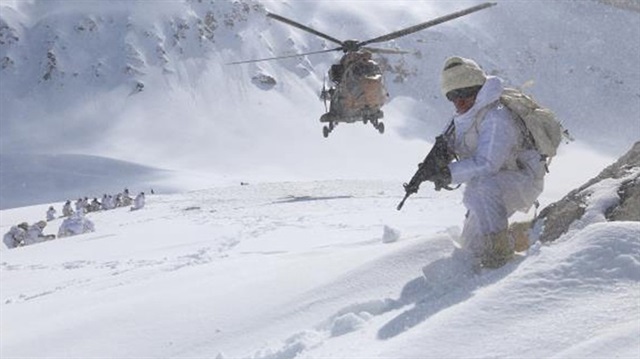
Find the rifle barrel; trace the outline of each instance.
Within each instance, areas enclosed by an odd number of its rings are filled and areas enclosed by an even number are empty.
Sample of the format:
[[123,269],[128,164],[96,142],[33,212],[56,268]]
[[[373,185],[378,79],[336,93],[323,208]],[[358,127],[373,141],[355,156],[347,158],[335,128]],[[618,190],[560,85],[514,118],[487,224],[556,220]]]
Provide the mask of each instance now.
[[398,204],[397,209],[399,211],[401,210],[405,202],[410,195],[410,194],[411,193],[407,192],[401,202]]

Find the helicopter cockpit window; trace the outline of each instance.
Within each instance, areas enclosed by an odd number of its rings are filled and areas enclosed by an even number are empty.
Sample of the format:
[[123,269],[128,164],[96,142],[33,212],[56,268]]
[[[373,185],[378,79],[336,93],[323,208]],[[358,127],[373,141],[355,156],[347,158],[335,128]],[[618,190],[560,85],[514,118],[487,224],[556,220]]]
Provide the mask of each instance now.
[[381,74],[380,68],[374,61],[370,60],[366,61],[361,61],[355,64],[354,65],[354,76],[372,76],[376,75]]
[[335,64],[333,65],[332,65],[329,72],[329,76],[331,81],[337,84],[340,82],[342,77],[344,73],[344,66],[341,64]]

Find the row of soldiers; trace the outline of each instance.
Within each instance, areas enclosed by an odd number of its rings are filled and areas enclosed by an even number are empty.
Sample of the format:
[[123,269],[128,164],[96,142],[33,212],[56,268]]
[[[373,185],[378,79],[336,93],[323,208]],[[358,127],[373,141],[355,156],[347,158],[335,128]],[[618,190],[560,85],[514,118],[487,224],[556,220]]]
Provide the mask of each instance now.
[[[94,212],[102,210],[108,210],[120,207],[124,207],[133,205],[132,210],[142,208],[144,205],[145,198],[144,192],[140,192],[135,199],[132,199],[127,188],[125,188],[123,192],[116,195],[115,196],[104,194],[100,202],[96,197],[91,201],[89,201],[88,197],[80,198],[75,202],[75,211],[72,207],[70,200],[67,200],[63,206],[62,211],[62,217],[70,217],[74,212],[79,212],[81,211],[85,213]],[[48,210],[46,216],[48,222],[56,218],[57,212],[51,205]]]
[[[145,196],[144,192],[140,192],[135,199],[131,199],[128,189],[125,188],[124,192],[113,196],[104,195],[102,202],[97,201],[96,197],[90,204],[87,197],[78,199],[75,204],[75,212],[71,207],[71,201],[67,200],[62,209],[64,220],[59,228],[57,237],[60,238],[95,231],[94,223],[85,217],[85,213],[112,209],[118,207],[122,207],[131,205],[131,211],[143,208],[145,204]],[[56,238],[56,235],[44,235],[43,230],[47,226],[47,222],[57,218],[57,213],[54,207],[50,206],[46,213],[46,221],[42,220],[30,225],[26,221],[12,227],[3,237],[3,241],[6,246],[11,249],[16,247],[38,243]]]

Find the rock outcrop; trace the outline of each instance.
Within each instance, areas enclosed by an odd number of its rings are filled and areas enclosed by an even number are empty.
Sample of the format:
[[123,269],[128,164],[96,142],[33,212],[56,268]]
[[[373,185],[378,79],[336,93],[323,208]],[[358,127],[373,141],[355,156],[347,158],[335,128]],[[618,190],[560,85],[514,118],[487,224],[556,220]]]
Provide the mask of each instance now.
[[587,210],[593,186],[602,185],[604,181],[612,181],[608,185],[617,186],[618,201],[607,208],[604,213],[607,221],[640,221],[640,141],[635,143],[629,151],[613,164],[606,168],[597,176],[578,188],[572,191],[558,202],[554,203],[543,209],[534,222],[534,227],[540,226],[542,230],[538,239],[543,242],[547,242],[555,240],[568,231],[573,223],[581,219]]

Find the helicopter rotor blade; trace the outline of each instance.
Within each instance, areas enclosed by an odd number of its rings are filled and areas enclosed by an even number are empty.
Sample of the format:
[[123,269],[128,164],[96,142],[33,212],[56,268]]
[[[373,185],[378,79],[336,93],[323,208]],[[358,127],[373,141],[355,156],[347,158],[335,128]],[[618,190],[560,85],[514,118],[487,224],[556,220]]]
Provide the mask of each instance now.
[[285,23],[292,26],[308,32],[337,44],[342,45],[342,41],[328,35],[320,32],[309,27],[279,15],[272,13],[267,13],[267,16],[274,19]]
[[361,42],[357,45],[362,46],[373,43],[377,43],[391,40],[437,25],[454,19],[463,16],[479,11],[498,4],[494,2],[488,2],[470,8],[452,13],[426,22],[416,25],[397,31],[372,39]]
[[388,54],[408,54],[413,52],[407,50],[393,49],[380,48],[370,47],[362,47],[361,49],[369,51],[373,53]]
[[234,62],[226,63],[226,65],[232,65],[248,63],[253,63],[267,61],[282,59],[298,57],[309,55],[319,54],[331,52],[336,51],[340,51],[343,49],[340,47],[330,49],[297,54],[280,56],[275,57],[258,59],[250,60],[238,61]]

